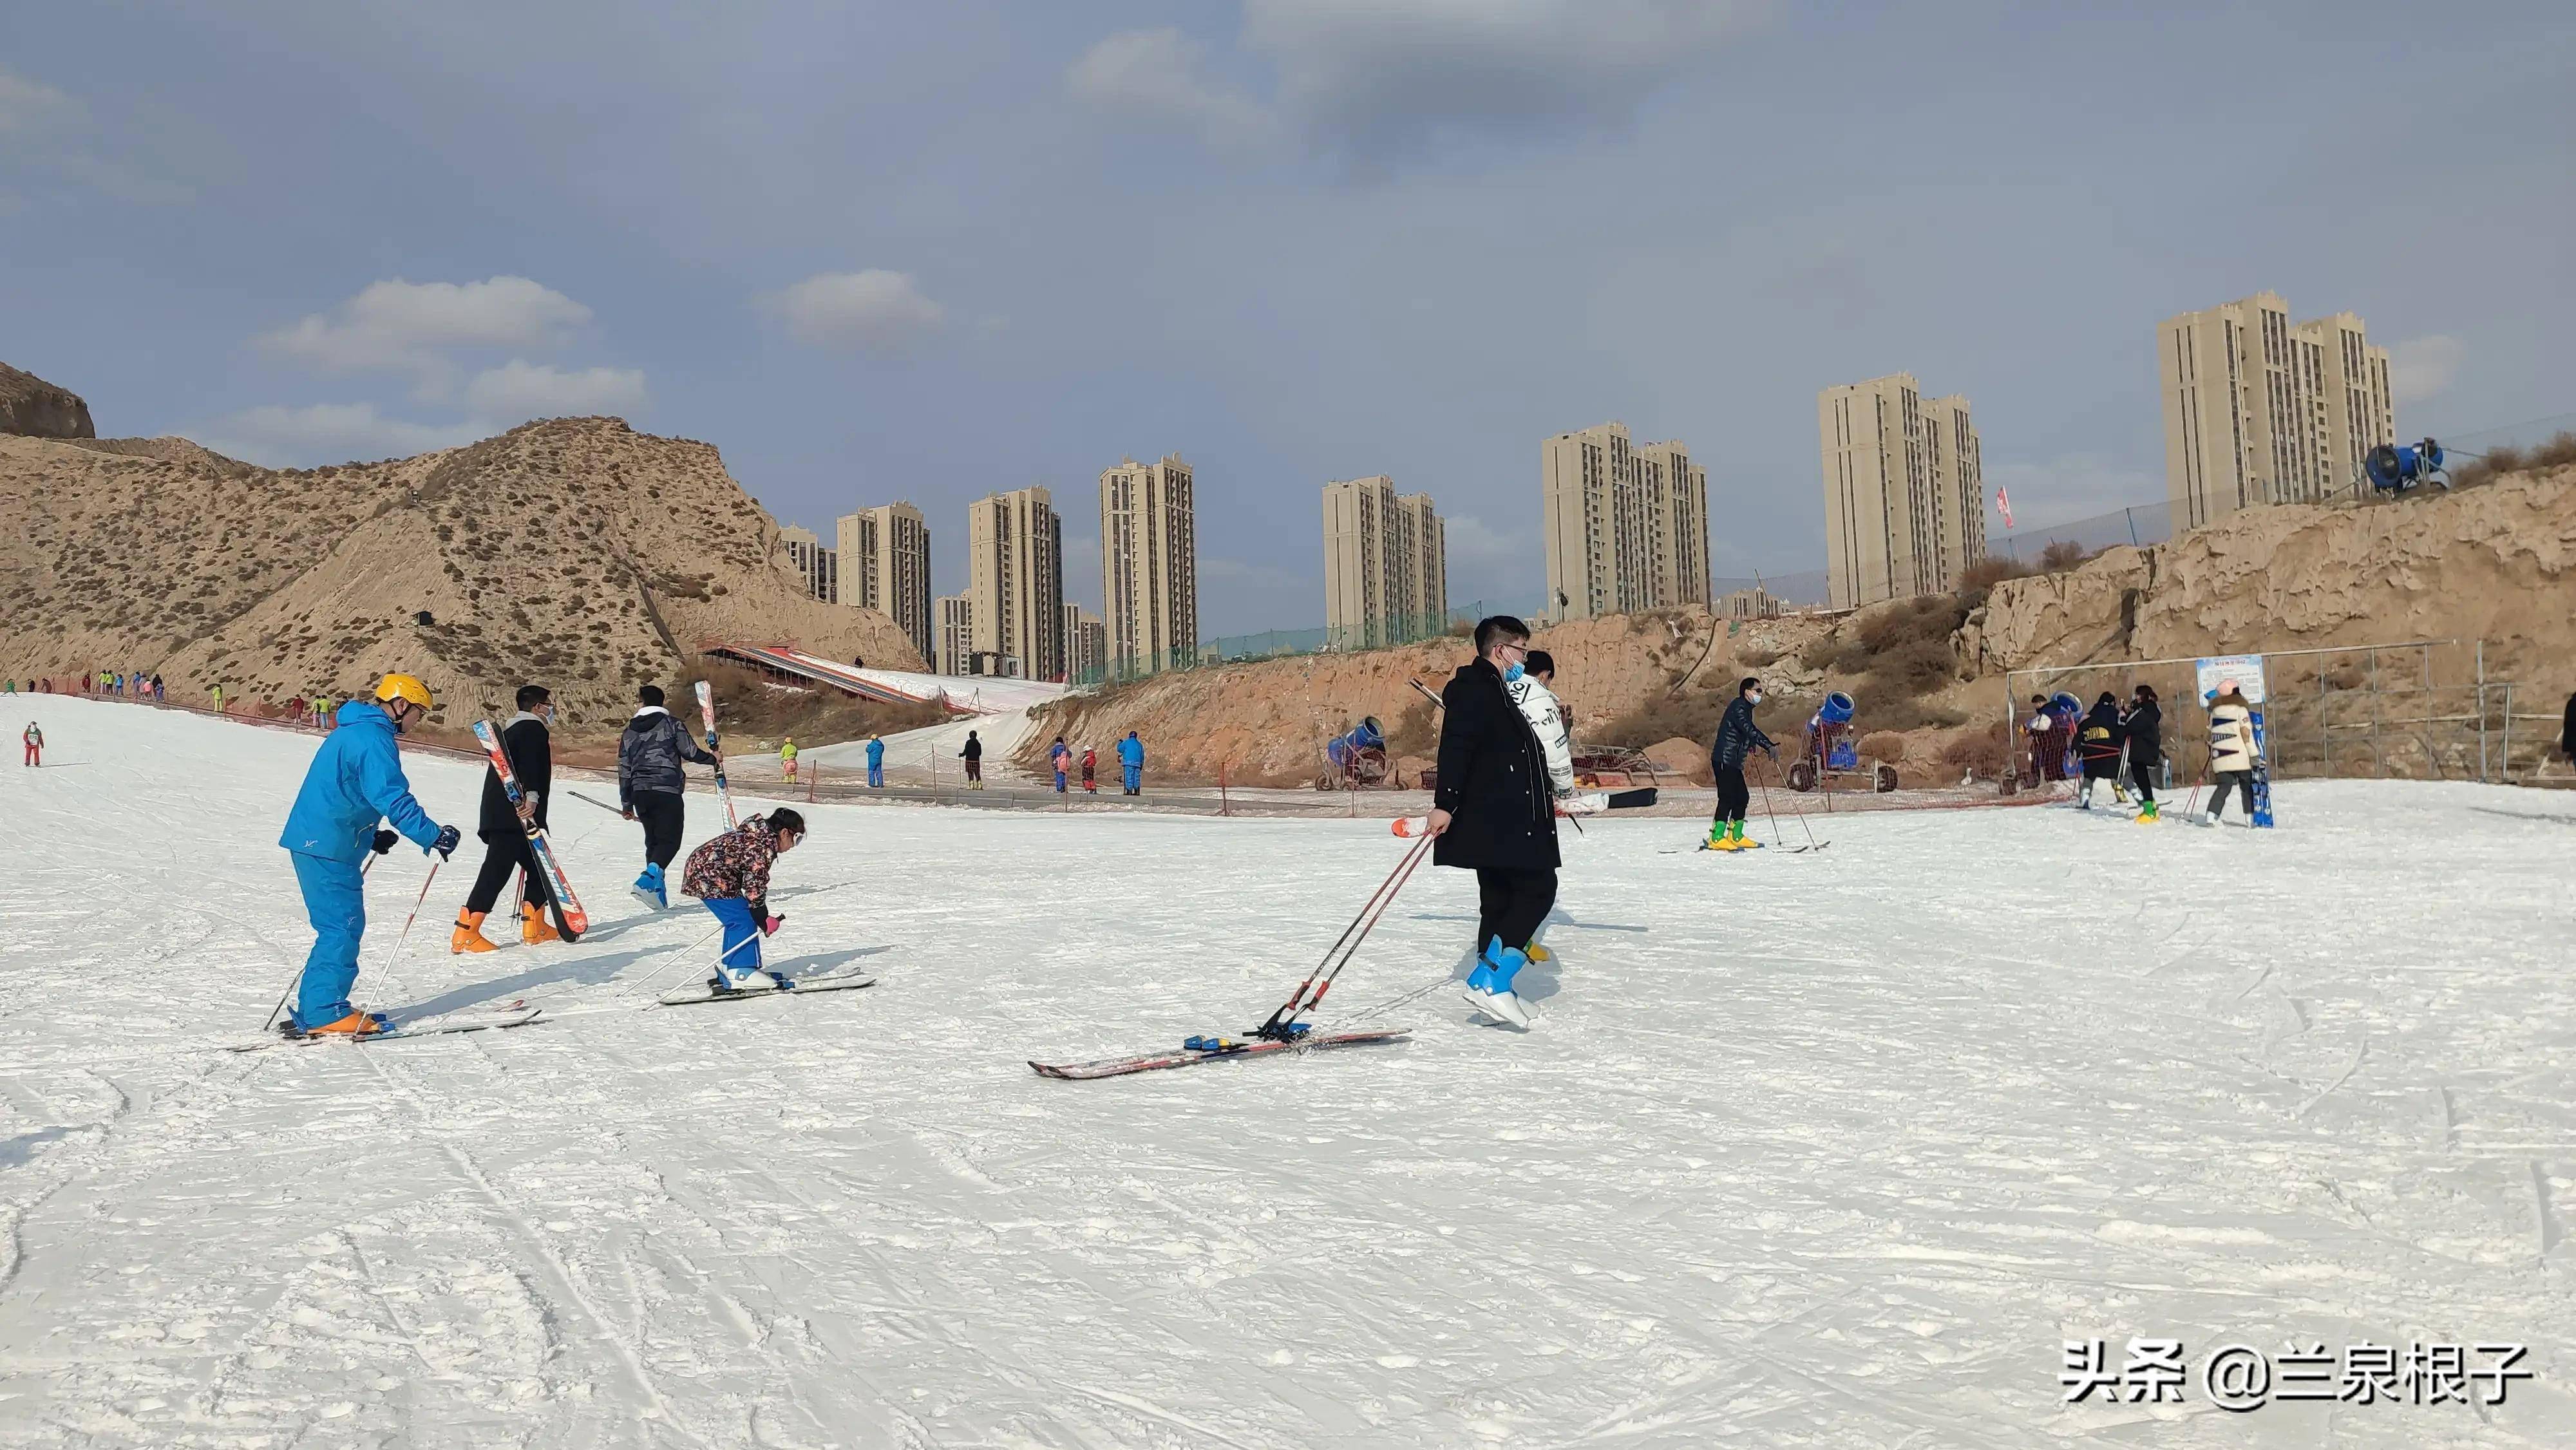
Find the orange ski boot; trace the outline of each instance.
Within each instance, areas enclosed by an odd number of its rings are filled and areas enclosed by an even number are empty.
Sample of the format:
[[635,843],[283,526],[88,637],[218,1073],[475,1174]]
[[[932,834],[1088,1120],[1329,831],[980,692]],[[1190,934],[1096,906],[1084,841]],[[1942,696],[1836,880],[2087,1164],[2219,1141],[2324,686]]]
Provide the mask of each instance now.
[[481,928],[486,918],[487,913],[460,910],[451,937],[451,954],[481,953],[498,950],[498,946],[481,935]]
[[379,1034],[386,1030],[386,1023],[380,1018],[367,1012],[353,1011],[348,1015],[333,1022],[305,1029],[305,1035],[309,1037],[326,1036],[344,1036],[354,1040]]
[[529,945],[561,940],[560,934],[546,918],[543,909],[532,901],[521,905],[522,920],[521,931],[523,943]]

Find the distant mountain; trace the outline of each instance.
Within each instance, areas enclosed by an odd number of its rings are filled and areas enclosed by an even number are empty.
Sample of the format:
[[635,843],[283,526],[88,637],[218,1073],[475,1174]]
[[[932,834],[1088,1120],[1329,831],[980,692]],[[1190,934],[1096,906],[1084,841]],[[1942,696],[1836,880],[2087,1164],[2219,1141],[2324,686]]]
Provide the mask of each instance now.
[[813,652],[907,669],[922,663],[886,615],[811,600],[787,566],[776,523],[728,475],[714,446],[635,433],[622,420],[595,417],[535,422],[471,445],[396,461],[287,471],[254,468],[177,439],[56,441],[0,436],[0,508],[13,525],[0,540],[0,675],[54,677],[107,667],[162,673],[174,700],[200,698],[220,682],[231,699],[281,701],[297,693],[358,691],[389,669],[421,674],[442,696],[440,723],[459,725],[475,711],[506,715],[516,686],[529,680],[550,686],[573,734],[609,733],[625,720],[636,683],[683,684],[684,658],[715,639],[796,640]]

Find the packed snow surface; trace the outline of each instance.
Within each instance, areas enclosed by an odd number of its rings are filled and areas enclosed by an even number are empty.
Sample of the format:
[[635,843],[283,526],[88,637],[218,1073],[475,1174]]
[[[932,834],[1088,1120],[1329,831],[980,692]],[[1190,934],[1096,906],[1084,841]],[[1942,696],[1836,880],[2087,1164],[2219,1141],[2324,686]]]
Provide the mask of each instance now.
[[[2479,1447],[2576,1444],[2576,969],[2568,948],[2576,798],[2453,785],[2285,785],[2279,831],[2135,825],[2046,807],[1839,817],[1824,853],[1692,854],[1689,823],[1595,821],[1567,846],[1556,968],[1524,975],[1542,1015],[1528,1035],[1473,1025],[1447,980],[1467,943],[1471,880],[1425,867],[1334,991],[1326,1021],[1422,989],[1372,1021],[1415,1027],[1411,1043],[1067,1084],[1024,1066],[1144,1050],[1255,1024],[1315,960],[1405,849],[1380,824],[812,807],[813,840],[779,866],[777,958],[875,971],[870,991],[642,1011],[652,989],[703,975],[702,910],[648,916],[624,893],[641,853],[636,827],[565,797],[552,810],[569,871],[600,925],[582,943],[450,957],[445,939],[479,846],[439,873],[405,952],[394,943],[425,867],[407,845],[374,870],[362,1002],[403,1014],[473,1012],[525,997],[548,1015],[512,1032],[222,1052],[255,1036],[309,940],[276,833],[312,739],[127,706],[19,697],[51,740],[45,769],[0,771],[0,1444],[15,1446],[1718,1446]],[[2535,1372],[2501,1407],[2277,1406],[2061,1404],[2063,1339],[2243,1341],[2528,1341]],[[432,815],[472,828],[478,769],[421,756],[411,775]],[[691,796],[692,845],[720,814]]]

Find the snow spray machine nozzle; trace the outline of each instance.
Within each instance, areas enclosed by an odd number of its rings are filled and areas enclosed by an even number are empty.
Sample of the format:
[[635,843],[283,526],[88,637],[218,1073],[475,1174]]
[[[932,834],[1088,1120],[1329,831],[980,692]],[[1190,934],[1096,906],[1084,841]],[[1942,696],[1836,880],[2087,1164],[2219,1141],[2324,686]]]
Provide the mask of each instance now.
[[1820,712],[1820,719],[1827,725],[1847,725],[1853,718],[1856,711],[1856,702],[1850,694],[1838,691],[1828,694]]

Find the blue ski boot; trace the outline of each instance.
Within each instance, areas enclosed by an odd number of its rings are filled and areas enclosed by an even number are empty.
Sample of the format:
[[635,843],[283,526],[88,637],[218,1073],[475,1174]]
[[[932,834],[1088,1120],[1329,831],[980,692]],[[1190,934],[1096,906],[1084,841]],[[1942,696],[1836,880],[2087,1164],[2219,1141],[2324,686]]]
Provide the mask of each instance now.
[[642,903],[656,910],[667,910],[668,905],[663,866],[649,863],[631,887],[631,893]]
[[1523,950],[1502,947],[1498,937],[1489,941],[1478,965],[1467,981],[1465,995],[1468,1002],[1479,1014],[1495,1021],[1526,1029],[1530,1020],[1527,1009],[1512,992],[1513,979],[1527,960]]

